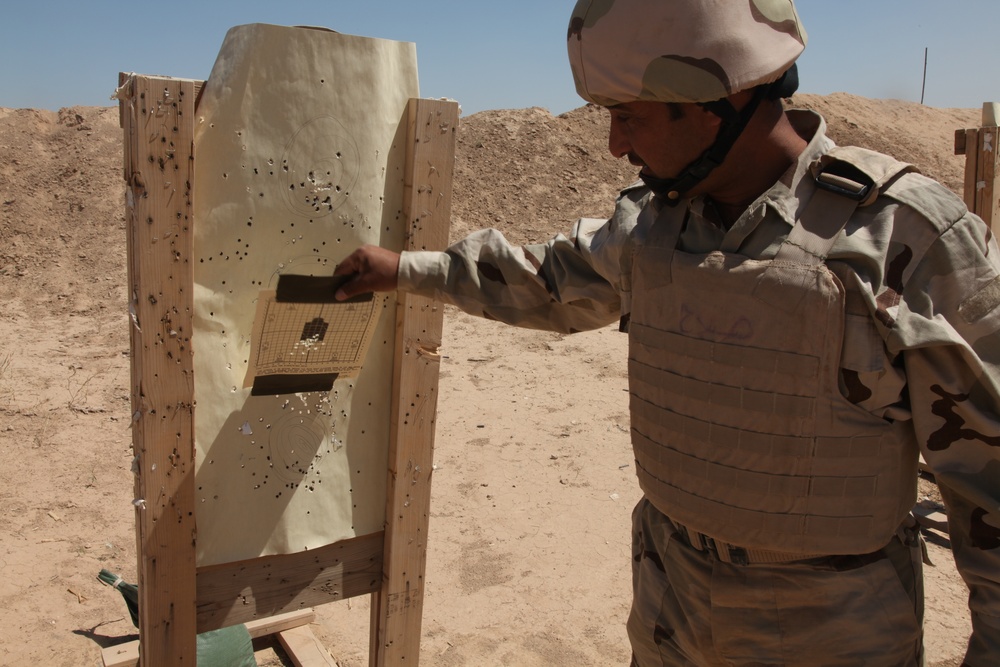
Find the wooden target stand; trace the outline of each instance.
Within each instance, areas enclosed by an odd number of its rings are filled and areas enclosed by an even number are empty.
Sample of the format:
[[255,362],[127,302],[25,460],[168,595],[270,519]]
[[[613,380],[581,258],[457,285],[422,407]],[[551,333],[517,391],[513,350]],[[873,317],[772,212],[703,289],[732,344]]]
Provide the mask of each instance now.
[[[121,73],[118,95],[124,139],[124,166],[131,330],[131,388],[138,568],[140,641],[103,650],[104,665],[196,665],[196,634],[244,622],[253,636],[276,634],[295,665],[335,665],[308,628],[314,606],[367,594],[372,596],[369,664],[373,666],[418,664],[428,524],[443,311],[438,302],[400,293],[398,301],[384,531],[303,552],[206,567],[196,566],[194,400],[192,330],[193,301],[192,252],[195,155],[193,141],[201,81]],[[459,109],[455,102],[411,98],[407,107],[408,144],[403,208],[407,224],[406,249],[443,249],[447,245]]]
[[982,126],[978,128],[956,130],[955,135],[955,155],[966,155],[964,191],[964,199],[969,210],[979,216],[996,234],[1000,223],[1000,188],[996,187],[1000,175],[1000,103],[983,103]]

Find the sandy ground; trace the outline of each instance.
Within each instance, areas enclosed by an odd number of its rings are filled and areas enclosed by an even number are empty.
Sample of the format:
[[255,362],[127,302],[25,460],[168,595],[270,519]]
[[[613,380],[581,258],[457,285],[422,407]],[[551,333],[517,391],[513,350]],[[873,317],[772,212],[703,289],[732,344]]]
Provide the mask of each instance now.
[[[136,560],[133,516],[121,140],[116,108],[71,108],[54,112],[0,108],[0,497],[0,665],[99,666],[101,648],[136,638],[119,595],[95,580],[102,567],[134,580]],[[638,496],[628,438],[625,337],[612,328],[570,336],[510,329],[448,310],[445,325],[421,658],[424,665],[622,665],[629,659],[624,624],[629,602],[629,514]],[[615,191],[631,179],[631,169],[605,154],[606,116],[597,109],[583,108],[556,118],[541,109],[486,112],[464,119],[460,135],[453,237],[480,226],[497,226],[517,242],[547,238],[580,215],[607,215]],[[837,141],[872,146],[912,161],[953,189],[961,189],[963,160],[952,155],[952,132],[979,124],[979,110],[932,109],[907,103],[834,95],[796,99],[825,112]],[[928,534],[934,567],[926,568],[928,665],[958,665],[969,632],[965,588],[954,568],[945,536]],[[342,667],[367,665],[369,601],[362,598],[320,607],[313,630]],[[269,642],[257,643],[260,665],[291,665]],[[921,481],[921,494],[935,496],[933,483]]]

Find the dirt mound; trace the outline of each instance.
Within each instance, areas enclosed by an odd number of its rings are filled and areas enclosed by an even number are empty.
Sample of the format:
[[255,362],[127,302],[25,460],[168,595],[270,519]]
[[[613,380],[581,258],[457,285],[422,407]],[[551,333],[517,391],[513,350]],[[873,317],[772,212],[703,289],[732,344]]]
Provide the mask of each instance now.
[[[122,284],[124,236],[121,136],[116,108],[75,107],[53,112],[24,109],[0,109],[0,234],[0,276],[32,284],[17,296],[36,306],[58,307],[53,298],[84,309],[90,302],[80,302],[102,282],[113,291]],[[591,104],[556,117],[541,108],[479,112],[462,120],[458,141],[452,233],[453,239],[484,226],[495,226],[516,242],[539,241],[565,229],[578,217],[608,215],[618,189],[635,180],[635,168],[607,152],[608,114]],[[893,100],[874,100],[841,93],[828,96],[797,95],[790,104],[816,110],[826,117],[831,137],[840,144],[870,147],[914,164],[960,194],[963,181],[964,157],[952,155],[954,130],[978,125],[978,110],[939,109]],[[13,296],[5,279],[4,298]],[[98,289],[103,303],[109,292]]]
[[620,189],[635,179],[635,169],[625,161],[613,159],[607,149],[608,113],[599,107],[585,106],[556,117],[541,108],[479,112],[463,120],[458,140],[452,232],[453,238],[460,238],[470,231],[484,227],[495,227],[516,243],[545,240],[555,232],[567,229],[577,217],[610,215],[615,196]]
[[123,259],[125,238],[123,210],[122,141],[117,108],[74,107],[55,112],[22,109],[0,109],[0,239],[4,239],[0,249],[0,297],[6,304],[11,299],[20,300],[30,312],[92,312],[93,308],[119,307],[124,301],[125,266]]
[[803,94],[795,96],[791,101],[792,106],[816,110],[827,120],[829,136],[840,145],[856,145],[885,153],[915,165],[925,174],[937,180],[961,196],[963,192],[965,157],[954,155],[954,134],[956,130],[979,127],[982,111],[973,109],[942,109],[896,100],[876,100],[843,93],[837,93],[827,96]]

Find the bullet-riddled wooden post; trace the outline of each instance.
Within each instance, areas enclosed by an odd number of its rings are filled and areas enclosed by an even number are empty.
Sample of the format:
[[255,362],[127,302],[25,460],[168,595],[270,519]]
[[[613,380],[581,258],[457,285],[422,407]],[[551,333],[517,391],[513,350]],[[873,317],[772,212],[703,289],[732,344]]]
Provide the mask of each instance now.
[[137,549],[138,553],[139,620],[143,665],[196,665],[196,585],[194,491],[193,369],[191,343],[193,302],[191,253],[192,233],[193,136],[196,83],[190,80],[122,76],[120,92],[124,137],[129,290],[131,321],[133,439]]
[[955,154],[966,155],[964,198],[969,209],[983,219],[996,234],[1000,225],[1000,191],[996,182],[1000,171],[998,151],[1000,147],[1000,129],[997,124],[1000,119],[1000,103],[987,103],[983,104],[982,128],[957,130],[955,136]]
[[[387,493],[385,541],[382,586],[373,595],[370,665],[418,665],[433,460],[434,432],[443,317],[441,305],[427,298],[401,294],[399,300]],[[459,112],[456,102],[412,99],[408,107],[408,155],[404,194],[404,211],[408,225],[406,248],[412,250],[443,250],[447,244],[450,225],[451,187]]]

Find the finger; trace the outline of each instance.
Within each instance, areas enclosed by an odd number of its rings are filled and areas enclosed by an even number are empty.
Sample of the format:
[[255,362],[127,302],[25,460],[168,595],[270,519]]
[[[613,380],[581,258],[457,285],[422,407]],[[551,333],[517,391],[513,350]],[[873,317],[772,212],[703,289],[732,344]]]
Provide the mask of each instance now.
[[356,250],[336,266],[334,270],[333,275],[337,276],[348,275],[359,272],[359,265],[358,256],[360,251]]
[[336,291],[334,295],[335,299],[339,301],[343,301],[351,298],[357,295],[373,291],[365,286],[365,281],[361,275],[357,275],[356,277],[340,286]]

